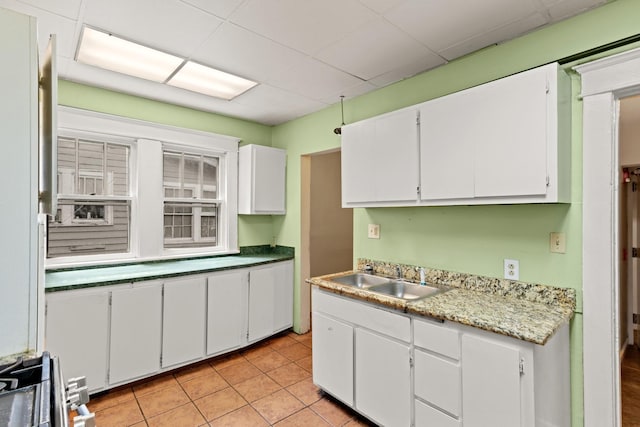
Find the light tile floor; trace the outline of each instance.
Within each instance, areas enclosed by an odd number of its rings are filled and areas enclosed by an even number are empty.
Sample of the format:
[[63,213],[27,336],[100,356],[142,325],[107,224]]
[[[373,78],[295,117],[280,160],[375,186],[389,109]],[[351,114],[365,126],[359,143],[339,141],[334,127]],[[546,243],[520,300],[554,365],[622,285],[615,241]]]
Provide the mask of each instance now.
[[122,426],[170,426],[174,427],[207,426],[338,426],[369,426],[373,425],[348,408],[321,392],[312,382],[311,333],[300,335],[291,332],[281,334],[233,354],[203,362],[152,378],[146,381],[112,390],[104,394],[93,396],[88,406],[91,411],[96,413],[96,424],[101,427]]

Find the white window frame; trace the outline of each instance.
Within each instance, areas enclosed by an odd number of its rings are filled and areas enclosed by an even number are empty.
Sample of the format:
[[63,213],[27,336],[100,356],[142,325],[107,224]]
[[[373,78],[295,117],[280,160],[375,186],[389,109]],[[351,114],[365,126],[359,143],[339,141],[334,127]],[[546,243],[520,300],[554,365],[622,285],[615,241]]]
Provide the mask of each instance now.
[[[132,198],[131,203],[130,249],[128,253],[47,258],[45,266],[49,268],[69,266],[111,264],[119,262],[170,259],[187,257],[238,253],[237,219],[238,155],[239,138],[132,119],[61,106],[58,110],[58,126],[60,132],[89,135],[98,135],[114,140],[133,141],[130,154],[131,160],[130,181]],[[198,153],[219,157],[219,168],[218,197],[220,198],[217,243],[216,247],[164,248],[163,211],[164,192],[162,182],[162,153],[168,146],[172,150]],[[149,162],[155,158],[158,162]]]

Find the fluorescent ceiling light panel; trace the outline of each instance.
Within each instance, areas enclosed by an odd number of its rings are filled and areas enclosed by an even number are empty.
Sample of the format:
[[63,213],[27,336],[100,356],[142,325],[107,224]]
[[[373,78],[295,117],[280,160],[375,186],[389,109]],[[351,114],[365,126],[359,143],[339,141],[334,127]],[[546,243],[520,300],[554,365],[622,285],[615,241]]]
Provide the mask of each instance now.
[[258,84],[257,83],[237,76],[214,69],[191,61],[188,61],[167,83],[167,84],[200,93],[227,100],[233,99]]
[[110,34],[87,27],[84,27],[76,59],[79,62],[145,79],[163,83],[184,61],[185,59],[131,42]]

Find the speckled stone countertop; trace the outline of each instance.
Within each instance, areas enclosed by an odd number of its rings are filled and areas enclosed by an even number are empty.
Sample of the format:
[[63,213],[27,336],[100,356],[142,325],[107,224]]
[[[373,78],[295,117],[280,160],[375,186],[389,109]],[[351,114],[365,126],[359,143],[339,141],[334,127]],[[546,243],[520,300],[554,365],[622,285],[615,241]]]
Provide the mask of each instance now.
[[241,248],[240,254],[223,256],[151,262],[145,262],[121,265],[46,271],[45,277],[45,292],[51,292],[118,284],[203,273],[224,270],[248,267],[282,261],[294,258],[293,248],[280,247],[274,248],[260,246],[256,247]]
[[[451,321],[538,344],[544,345],[562,324],[570,321],[573,316],[576,305],[576,293],[574,289],[556,287],[425,268],[426,283],[433,285],[450,287],[450,290],[423,299],[408,301],[332,281],[333,278],[354,272],[344,272],[308,279],[309,283],[331,292],[387,306],[408,313]],[[374,274],[390,277],[394,277],[397,264],[388,263],[359,258],[357,267],[361,272],[367,264],[374,268]],[[401,265],[404,280],[419,282],[418,271],[415,266]]]

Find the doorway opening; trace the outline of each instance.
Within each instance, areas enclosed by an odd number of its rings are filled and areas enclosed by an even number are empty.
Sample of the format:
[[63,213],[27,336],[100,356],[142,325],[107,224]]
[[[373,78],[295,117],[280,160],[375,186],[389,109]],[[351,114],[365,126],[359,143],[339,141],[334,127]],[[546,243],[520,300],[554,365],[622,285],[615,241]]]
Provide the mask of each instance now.
[[640,313],[640,155],[640,95],[619,99],[619,126],[618,131],[620,176],[622,180],[620,194],[619,215],[620,269],[618,297],[618,338],[620,357],[620,388],[622,425],[640,425],[640,346],[638,332],[638,313]]
[[341,150],[335,149],[301,156],[301,271],[300,320],[301,330],[305,332],[310,329],[311,297],[310,287],[305,280],[312,277],[349,270],[353,270],[353,213],[351,208],[342,208],[341,185]]

